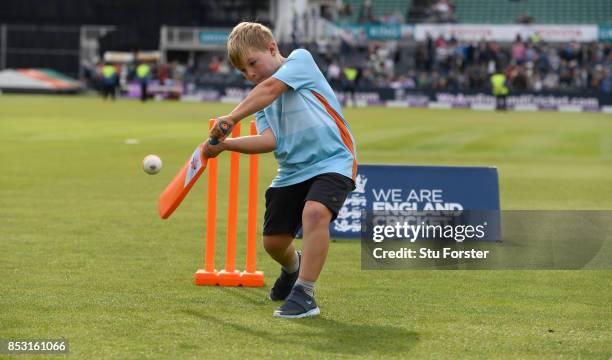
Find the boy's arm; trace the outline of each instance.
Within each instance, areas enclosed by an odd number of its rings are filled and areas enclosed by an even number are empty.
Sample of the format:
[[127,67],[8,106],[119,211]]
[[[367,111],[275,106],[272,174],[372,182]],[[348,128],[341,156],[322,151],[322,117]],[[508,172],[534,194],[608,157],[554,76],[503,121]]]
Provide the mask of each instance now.
[[228,138],[216,145],[212,145],[207,142],[204,150],[207,157],[215,157],[221,152],[226,150],[249,154],[253,154],[270,152],[276,149],[276,140],[271,129],[267,128],[260,135],[253,135],[234,138]]
[[231,120],[236,123],[249,116],[263,109],[269,105],[283,93],[288,90],[288,86],[283,82],[271,76],[256,86],[238,106],[228,115]]
[[219,122],[224,121],[228,123],[229,127],[226,133],[231,132],[231,128],[237,123],[243,119],[263,109],[269,105],[284,92],[288,90],[288,86],[283,82],[273,77],[269,77],[251,90],[245,99],[228,115],[219,117],[210,131],[210,136],[219,139],[223,139],[225,135],[218,126]]

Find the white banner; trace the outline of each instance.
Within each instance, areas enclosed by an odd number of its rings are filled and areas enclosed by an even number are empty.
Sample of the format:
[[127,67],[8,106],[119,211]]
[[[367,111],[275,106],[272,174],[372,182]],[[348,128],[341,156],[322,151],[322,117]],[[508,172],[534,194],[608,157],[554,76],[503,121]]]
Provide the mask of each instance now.
[[584,42],[597,41],[598,37],[598,25],[485,25],[459,24],[416,24],[414,34],[416,41],[424,41],[429,33],[434,39],[440,35],[447,39],[454,36],[457,40],[468,41],[493,40],[497,41],[510,42],[514,41],[519,33],[524,40],[537,33],[544,41],[551,42],[562,42],[573,41]]

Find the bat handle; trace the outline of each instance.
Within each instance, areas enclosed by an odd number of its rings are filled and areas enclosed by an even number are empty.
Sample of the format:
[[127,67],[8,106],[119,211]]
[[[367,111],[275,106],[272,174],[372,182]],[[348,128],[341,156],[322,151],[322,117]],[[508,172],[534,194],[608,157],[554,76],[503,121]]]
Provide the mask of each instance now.
[[[230,129],[230,126],[228,122],[224,120],[221,120],[218,126],[221,131],[224,135],[228,133]],[[209,139],[209,143],[212,145],[217,145],[219,142],[217,138],[212,137]]]

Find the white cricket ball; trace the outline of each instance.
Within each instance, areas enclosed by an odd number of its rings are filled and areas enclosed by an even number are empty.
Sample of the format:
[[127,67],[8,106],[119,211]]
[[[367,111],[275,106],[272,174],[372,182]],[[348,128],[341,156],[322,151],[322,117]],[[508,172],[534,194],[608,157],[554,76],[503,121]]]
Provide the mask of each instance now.
[[162,166],[162,161],[157,155],[151,154],[145,157],[142,162],[143,168],[144,171],[149,174],[152,175],[156,174],[161,170]]

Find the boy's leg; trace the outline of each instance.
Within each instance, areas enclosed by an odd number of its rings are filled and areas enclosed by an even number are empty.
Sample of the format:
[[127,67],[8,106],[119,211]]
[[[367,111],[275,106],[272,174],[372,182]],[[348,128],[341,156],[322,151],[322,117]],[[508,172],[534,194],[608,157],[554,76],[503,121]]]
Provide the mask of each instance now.
[[303,210],[304,200],[309,188],[309,183],[302,183],[291,186],[276,188],[269,188],[266,192],[266,211],[264,217],[264,247],[270,256],[282,266],[280,274],[269,293],[269,299],[274,301],[285,300],[290,293],[298,277],[298,272],[300,263],[299,259],[300,255],[296,251],[292,241],[301,225],[301,217]]
[[277,235],[264,235],[264,247],[270,256],[281,265],[281,272],[270,291],[268,298],[273,301],[284,300],[286,299],[298,278],[300,263],[300,257],[294,247],[292,242],[294,237],[288,234],[281,234]]
[[329,247],[329,224],[336,216],[349,192],[354,189],[354,184],[351,179],[338,174],[324,174],[315,177],[307,195],[302,213],[302,226],[304,234],[303,241],[303,260],[300,269],[299,276],[290,294],[283,305],[274,312],[274,317],[297,318],[319,315],[320,311],[314,299],[314,286],[323,268]]
[[284,304],[275,311],[273,315],[276,317],[293,318],[299,318],[319,315],[320,311],[314,299],[314,285],[320,274],[324,264],[329,248],[329,224],[334,214],[324,205],[318,201],[306,200],[302,216],[303,241],[302,252],[303,250],[302,260],[300,266],[299,275],[291,293]]
[[277,235],[263,235],[263,241],[264,247],[267,253],[277,262],[284,267],[290,267],[296,260],[296,253],[295,248],[293,245],[293,236],[288,234],[281,234]]
[[303,239],[302,254],[303,264],[300,268],[299,278],[306,281],[315,282],[318,278],[325,262],[329,247],[330,238],[329,231],[329,225],[333,215],[331,211],[326,206],[319,202],[308,200],[305,205],[302,217],[302,223],[304,235]]

